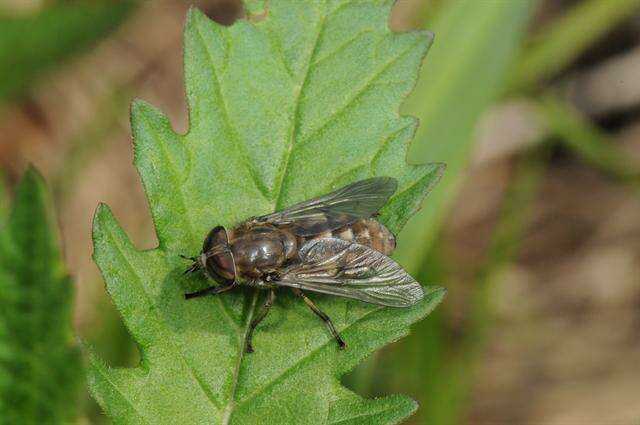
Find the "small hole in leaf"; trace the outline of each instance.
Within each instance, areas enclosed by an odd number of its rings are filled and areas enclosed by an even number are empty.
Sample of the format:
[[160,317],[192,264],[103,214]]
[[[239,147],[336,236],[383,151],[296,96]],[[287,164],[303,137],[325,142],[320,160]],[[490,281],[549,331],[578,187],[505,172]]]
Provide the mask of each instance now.
[[202,10],[209,18],[222,25],[226,26],[230,26],[243,16],[243,8],[241,0],[216,0],[205,6]]

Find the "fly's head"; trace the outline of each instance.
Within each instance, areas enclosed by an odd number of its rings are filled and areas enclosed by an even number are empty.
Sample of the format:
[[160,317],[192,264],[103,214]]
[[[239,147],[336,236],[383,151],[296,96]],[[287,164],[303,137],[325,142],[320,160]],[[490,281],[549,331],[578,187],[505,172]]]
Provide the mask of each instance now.
[[229,246],[228,235],[226,229],[222,226],[217,226],[211,230],[204,241],[201,253],[195,257],[182,257],[192,261],[192,265],[185,271],[185,274],[192,273],[201,270],[210,278],[221,284],[229,284],[234,282],[236,277],[236,270],[234,258]]

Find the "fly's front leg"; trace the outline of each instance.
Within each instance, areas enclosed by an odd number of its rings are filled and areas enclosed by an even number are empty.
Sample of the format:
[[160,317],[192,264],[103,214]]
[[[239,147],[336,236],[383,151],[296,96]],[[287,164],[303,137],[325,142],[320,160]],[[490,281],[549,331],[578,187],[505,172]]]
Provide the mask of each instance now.
[[325,322],[328,328],[332,335],[335,339],[340,349],[345,349],[346,345],[344,341],[340,336],[332,322],[329,317],[316,306],[300,289],[293,288],[293,292],[301,298],[309,308]]
[[215,295],[227,291],[231,289],[235,286],[235,282],[231,284],[224,286],[223,285],[217,286],[212,286],[192,293],[188,293],[184,294],[185,299],[190,299],[202,296],[209,295]]
[[254,318],[251,323],[248,331],[246,336],[245,345],[245,350],[248,354],[254,352],[252,344],[252,338],[254,330],[261,321],[265,318],[273,304],[275,297],[275,293],[273,289],[269,289],[268,294],[262,307],[258,314]]

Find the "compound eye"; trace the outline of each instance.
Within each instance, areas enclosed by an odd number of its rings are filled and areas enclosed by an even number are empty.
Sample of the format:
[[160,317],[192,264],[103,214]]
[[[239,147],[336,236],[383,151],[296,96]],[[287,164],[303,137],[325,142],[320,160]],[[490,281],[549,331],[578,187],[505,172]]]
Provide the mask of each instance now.
[[210,231],[203,244],[203,252],[207,257],[205,266],[208,275],[215,280],[221,283],[228,283],[234,281],[236,272],[233,256],[229,249],[228,240],[228,235],[226,229],[222,226],[218,226]]
[[226,230],[223,226],[217,226],[211,230],[205,239],[203,245],[202,252],[205,253],[211,249],[216,246],[228,246],[228,236]]
[[232,283],[235,279],[235,264],[231,252],[225,251],[208,257],[206,261],[206,268],[209,275],[211,277],[215,280],[221,283]]

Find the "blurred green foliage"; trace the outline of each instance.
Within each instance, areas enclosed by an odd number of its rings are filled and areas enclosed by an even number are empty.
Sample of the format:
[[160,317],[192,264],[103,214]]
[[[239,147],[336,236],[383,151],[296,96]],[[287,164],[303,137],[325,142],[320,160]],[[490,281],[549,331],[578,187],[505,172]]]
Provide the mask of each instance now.
[[77,403],[82,377],[82,366],[79,352],[75,347],[72,326],[72,299],[73,285],[65,270],[62,260],[55,220],[52,215],[52,208],[42,179],[36,171],[29,168],[17,189],[14,205],[0,237],[0,344],[0,424],[68,423],[74,421],[77,415]]
[[448,170],[438,188],[424,205],[422,210],[410,221],[399,237],[401,244],[396,255],[409,270],[418,272],[433,241],[449,200],[454,196],[456,188],[463,176],[463,171],[471,152],[475,125],[481,114],[491,105],[501,88],[507,71],[535,4],[533,0],[502,1],[490,2],[464,0],[447,2],[433,20],[425,23],[425,27],[432,29],[436,35],[436,41],[422,69],[419,84],[403,108],[404,112],[418,117],[421,123],[408,155],[409,162],[441,161],[447,164]]
[[638,11],[640,0],[589,0],[577,2],[575,6],[543,28],[539,30],[528,40],[514,65],[509,78],[504,87],[508,92],[515,94],[533,89],[569,66],[586,50],[601,38],[609,33],[622,21]]
[[624,154],[606,134],[578,113],[574,108],[556,94],[547,93],[536,99],[536,105],[541,120],[547,128],[548,136],[557,139],[568,149],[595,167],[625,182],[636,185],[640,182],[640,164],[629,156]]
[[[478,272],[477,279],[467,282],[469,297],[468,309],[462,323],[457,325],[462,333],[457,339],[448,335],[443,338],[443,329],[451,329],[449,324],[441,320],[429,325],[428,336],[440,335],[438,342],[448,341],[448,344],[439,344],[431,349],[438,360],[435,364],[428,362],[424,365],[416,365],[425,384],[421,389],[427,407],[423,416],[425,424],[454,425],[467,422],[466,413],[477,361],[483,354],[484,342],[493,322],[493,305],[496,298],[495,290],[504,269],[515,260],[528,226],[530,217],[546,165],[546,148],[533,154],[526,155],[518,160],[501,207],[501,211],[481,268]],[[432,268],[424,271],[427,276],[433,273]],[[448,264],[449,269],[456,266]]]
[[[597,0],[579,3],[542,30],[535,32],[520,50],[518,41],[538,1],[480,2],[450,1],[426,26],[436,32],[436,40],[424,67],[419,85],[406,109],[421,119],[421,126],[409,158],[412,162],[441,159],[449,164],[449,171],[443,183],[401,234],[400,261],[415,271],[423,282],[447,283],[449,266],[443,239],[437,239],[440,219],[463,174],[473,139],[473,131],[477,120],[499,94],[522,96],[568,67],[595,42],[638,9],[637,1]],[[382,375],[371,366],[369,382],[389,381],[394,389],[412,387],[423,407],[416,418],[417,422],[437,425],[464,423],[469,387],[473,381],[475,363],[482,354],[483,341],[492,316],[492,288],[502,269],[516,258],[527,223],[528,212],[545,168],[547,156],[544,149],[525,152],[506,197],[503,212],[477,281],[467,283],[471,288],[467,306],[462,336],[451,328],[451,323],[442,310],[436,311],[429,321],[418,323],[414,333],[378,361],[378,368],[387,371]],[[544,95],[531,100],[537,105],[542,126],[548,130],[541,140],[557,141],[594,165],[627,181],[637,176],[637,166],[624,157],[604,135],[558,96]],[[462,38],[461,46],[447,38],[450,32]],[[370,385],[373,395],[381,390]]]
[[134,0],[120,0],[116,1],[93,1],[89,2],[75,1],[57,2],[36,13],[25,16],[0,16],[0,102],[14,100],[29,90],[35,79],[77,53],[85,50],[112,32],[131,12],[135,4]]

